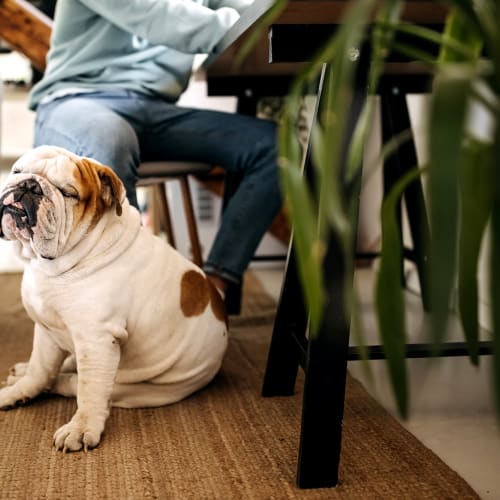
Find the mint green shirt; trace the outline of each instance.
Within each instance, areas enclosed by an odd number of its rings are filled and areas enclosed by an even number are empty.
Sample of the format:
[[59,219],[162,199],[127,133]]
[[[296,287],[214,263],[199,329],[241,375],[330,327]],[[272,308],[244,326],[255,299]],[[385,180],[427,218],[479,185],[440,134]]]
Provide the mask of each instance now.
[[175,102],[186,87],[191,73],[194,55],[210,52],[232,24],[238,19],[239,14],[254,0],[60,0],[57,3],[50,48],[44,78],[34,86],[30,94],[29,107],[34,110],[43,98],[55,92],[126,89],[149,95],[160,96]]

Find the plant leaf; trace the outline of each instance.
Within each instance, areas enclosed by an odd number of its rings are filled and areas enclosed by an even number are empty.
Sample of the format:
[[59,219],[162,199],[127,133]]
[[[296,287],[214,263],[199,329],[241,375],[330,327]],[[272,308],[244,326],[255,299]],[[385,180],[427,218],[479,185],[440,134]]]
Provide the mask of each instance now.
[[408,407],[408,388],[405,356],[406,352],[406,338],[405,307],[401,276],[402,243],[397,214],[397,206],[403,192],[410,182],[414,181],[420,174],[418,168],[410,171],[398,181],[383,202],[381,211],[382,233],[382,247],[380,264],[375,287],[375,300],[380,334],[388,366],[390,378],[397,404],[398,410],[403,417],[407,417]]
[[451,63],[443,67],[435,79],[430,113],[429,136],[429,163],[430,167],[428,188],[429,192],[431,233],[429,290],[431,318],[431,337],[437,348],[445,338],[449,312],[451,291],[455,282],[458,211],[458,171],[467,105],[474,69],[468,64]]
[[458,291],[459,314],[468,346],[468,350],[471,361],[475,365],[479,364],[478,281],[477,277],[479,256],[483,237],[492,208],[494,179],[494,166],[491,160],[491,146],[473,139],[469,139],[461,154],[459,178],[461,208],[459,238]]
[[310,316],[312,336],[316,333],[322,317],[323,295],[323,281],[321,271],[321,265],[323,254],[318,236],[317,221],[317,211],[311,198],[303,177],[299,170],[290,165],[281,169],[282,179],[287,198],[287,205],[291,211],[291,216],[294,223],[293,235],[297,256],[298,270],[307,303]]
[[298,271],[310,315],[312,334],[316,331],[322,316],[323,294],[323,280],[321,272],[322,255],[319,250],[318,215],[318,208],[310,191],[310,187],[302,173],[303,153],[296,133],[295,122],[295,116],[290,114],[297,110],[293,107],[285,107],[279,132],[280,168],[281,179],[290,218],[293,222],[293,237],[297,254],[297,261]]
[[[438,63],[468,61],[477,59],[481,52],[484,43],[479,31],[473,28],[469,18],[462,10],[454,8],[448,16],[443,35],[443,41],[438,59]],[[469,50],[466,52],[460,50],[452,44],[461,44]]]

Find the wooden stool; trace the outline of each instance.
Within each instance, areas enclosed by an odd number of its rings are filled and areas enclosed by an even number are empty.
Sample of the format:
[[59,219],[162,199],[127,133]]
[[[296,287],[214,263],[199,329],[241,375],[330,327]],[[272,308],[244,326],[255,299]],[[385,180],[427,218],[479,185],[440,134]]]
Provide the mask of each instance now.
[[193,162],[160,161],[156,162],[143,162],[138,169],[139,178],[136,186],[152,186],[156,199],[159,205],[159,213],[161,218],[161,222],[166,232],[169,243],[175,248],[176,244],[171,217],[171,213],[166,192],[166,182],[172,180],[176,180],[180,183],[184,208],[191,247],[192,258],[193,262],[200,266],[203,262],[201,246],[199,238],[195,212],[189,185],[189,175],[195,175],[206,174],[212,170],[213,166],[209,164]]

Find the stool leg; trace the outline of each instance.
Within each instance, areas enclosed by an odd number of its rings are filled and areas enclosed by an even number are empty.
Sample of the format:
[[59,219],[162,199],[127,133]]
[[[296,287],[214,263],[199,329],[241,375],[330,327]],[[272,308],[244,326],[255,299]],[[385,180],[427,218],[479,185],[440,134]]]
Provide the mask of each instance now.
[[189,235],[191,246],[191,250],[193,258],[193,262],[199,266],[202,266],[203,260],[201,246],[199,240],[198,231],[194,208],[191,195],[188,176],[183,176],[178,180],[180,180],[183,202],[186,216]]
[[169,206],[166,194],[166,187],[165,183],[159,183],[154,186],[157,198],[161,206],[160,211],[164,228],[167,235],[168,241],[172,247],[176,248],[176,243],[174,235],[173,228]]
[[156,186],[152,185],[153,186],[148,186],[148,194],[147,192],[148,200],[148,205],[149,223],[153,234],[156,235],[160,234],[161,228],[161,222],[158,217],[163,217],[158,207],[159,200],[160,198]]

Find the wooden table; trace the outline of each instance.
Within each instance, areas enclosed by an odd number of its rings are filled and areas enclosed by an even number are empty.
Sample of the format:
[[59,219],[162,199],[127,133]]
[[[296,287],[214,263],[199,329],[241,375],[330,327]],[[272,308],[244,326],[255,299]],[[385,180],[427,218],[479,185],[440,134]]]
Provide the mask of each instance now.
[[[286,95],[293,78],[318,47],[331,35],[342,20],[349,2],[341,0],[289,0],[281,14],[271,22],[265,22],[265,17],[276,0],[255,0],[253,4],[244,11],[238,21],[220,41],[202,66],[206,72],[208,96],[236,96],[238,100],[238,113],[255,114],[257,100],[262,97]],[[403,20],[420,24],[441,26],[447,11],[446,8],[431,0],[407,1],[404,7],[402,15]],[[240,64],[234,64],[243,47],[254,36],[258,37],[252,49]],[[387,66],[389,72],[400,73],[407,67],[394,62]],[[413,76],[416,69],[412,69]]]

